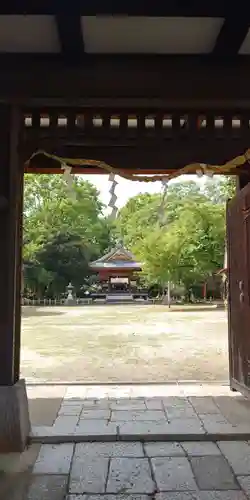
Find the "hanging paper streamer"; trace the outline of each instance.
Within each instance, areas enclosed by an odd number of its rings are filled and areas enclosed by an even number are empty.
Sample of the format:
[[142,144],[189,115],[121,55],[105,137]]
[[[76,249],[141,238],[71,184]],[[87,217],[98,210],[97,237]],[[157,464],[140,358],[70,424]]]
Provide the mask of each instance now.
[[210,178],[213,178],[214,173],[212,167],[205,164],[201,163],[197,169],[196,172],[197,177],[203,177],[203,175],[205,175]]
[[[132,174],[127,171],[122,170],[109,165],[102,161],[87,159],[73,158],[63,158],[48,153],[42,150],[39,150],[34,153],[31,156],[25,163],[25,168],[28,173],[30,167],[32,168],[31,162],[34,161],[36,156],[43,155],[60,163],[61,165],[66,163],[77,169],[83,167],[82,173],[84,173],[84,167],[88,167],[92,166],[103,169],[106,172],[113,173],[114,175],[118,175],[126,179],[139,182],[150,182],[161,181],[166,178],[166,174],[162,175],[154,175],[152,176]],[[244,153],[221,165],[215,165],[209,164],[205,165],[206,175],[217,174],[222,174],[226,175],[232,173],[236,174],[235,169],[250,163],[250,148]],[[188,164],[182,168],[174,171],[167,176],[168,181],[169,181],[181,175],[186,174],[204,173],[204,164],[200,163],[191,163],[193,164]]]
[[112,172],[109,176],[109,182],[112,182],[111,188],[110,188],[109,192],[111,195],[110,200],[108,205],[112,210],[110,216],[111,219],[115,219],[117,215],[118,209],[116,205],[117,197],[115,193],[116,185],[117,187],[118,183],[115,179],[115,174],[113,173]]
[[73,176],[71,173],[72,169],[73,168],[65,164],[63,164],[62,163],[61,168],[64,172],[63,176],[67,184],[68,189],[70,197],[74,200],[76,200],[76,194],[73,188]]
[[159,221],[161,225],[165,225],[166,223],[166,219],[167,219],[165,210],[166,206],[166,199],[168,187],[168,178],[164,178],[161,182],[162,182],[163,193],[161,202],[158,213],[159,217]]

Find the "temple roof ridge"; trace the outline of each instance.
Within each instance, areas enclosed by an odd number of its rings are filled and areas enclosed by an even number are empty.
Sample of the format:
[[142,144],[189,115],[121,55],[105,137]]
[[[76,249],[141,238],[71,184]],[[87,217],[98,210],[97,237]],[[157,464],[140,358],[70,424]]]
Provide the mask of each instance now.
[[90,265],[91,268],[121,268],[134,269],[132,268],[141,269],[141,264],[136,259],[136,258],[131,251],[127,250],[121,242],[118,242],[111,250],[95,261],[91,262]]
[[[92,262],[92,264],[104,262],[111,260],[111,258],[118,256],[123,256],[124,254],[125,259],[136,263],[136,259],[134,255],[128,250],[119,242],[119,243],[108,252],[98,259],[96,261]],[[121,259],[120,259],[118,260],[123,260]]]

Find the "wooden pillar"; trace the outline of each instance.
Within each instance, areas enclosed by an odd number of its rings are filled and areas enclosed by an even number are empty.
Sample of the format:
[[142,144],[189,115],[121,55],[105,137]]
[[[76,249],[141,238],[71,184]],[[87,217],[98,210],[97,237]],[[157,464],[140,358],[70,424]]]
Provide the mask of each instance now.
[[0,229],[1,233],[0,254],[0,452],[15,451],[21,451],[26,444],[30,426],[26,391],[24,381],[19,381],[20,369],[20,337],[21,315],[21,259],[22,237],[22,204],[23,168],[20,157],[21,112],[15,107],[0,103]]
[[22,191],[23,175],[18,155],[18,148],[20,129],[18,111],[6,105],[0,105],[0,197],[1,201],[0,216],[1,241],[0,250],[0,274],[1,278],[0,289],[0,337],[1,341],[0,358],[0,385],[12,385],[17,382],[19,375],[20,327],[20,302],[21,270],[20,266],[21,262],[21,235]]

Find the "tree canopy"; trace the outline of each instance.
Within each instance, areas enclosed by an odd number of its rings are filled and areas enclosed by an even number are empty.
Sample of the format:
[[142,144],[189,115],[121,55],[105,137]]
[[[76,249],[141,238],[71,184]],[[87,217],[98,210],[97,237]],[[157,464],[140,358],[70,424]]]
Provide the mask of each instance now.
[[26,274],[29,284],[31,280],[37,290],[42,289],[44,292],[44,284],[51,285],[54,291],[63,292],[70,280],[74,281],[76,286],[80,286],[89,273],[88,268],[89,260],[99,257],[109,245],[110,239],[110,226],[107,219],[103,215],[103,207],[99,199],[99,193],[93,185],[83,180],[79,177],[75,179],[73,188],[75,196],[71,197],[66,184],[62,176],[28,174],[25,178],[24,201],[24,260],[28,263],[26,267]]
[[75,175],[73,187],[74,197],[71,196],[63,176],[27,174],[25,178],[24,201],[24,249],[23,247],[25,285],[40,295],[47,293],[56,294],[63,293],[71,280],[78,291],[89,280],[89,261],[96,259],[113,246],[115,240],[122,240],[124,245],[134,253],[138,259],[144,263],[143,278],[148,285],[157,283],[163,286],[169,281],[181,284],[188,288],[195,283],[206,279],[223,266],[225,230],[225,201],[234,195],[235,183],[233,178],[207,179],[203,186],[193,181],[171,183],[168,188],[166,198],[162,204],[162,194],[140,194],[130,199],[118,213],[117,219],[112,224],[106,215],[97,190],[92,184]]
[[193,181],[175,183],[169,186],[163,209],[164,213],[163,222],[158,210],[161,204],[161,195],[140,195],[133,198],[119,212],[116,224],[116,230],[127,246],[137,255],[144,264],[144,278],[149,283],[156,282],[163,285],[170,281],[177,283],[181,283],[187,288],[199,281],[205,280],[223,266],[225,241],[225,201],[234,194],[234,181],[224,178],[219,179],[207,180],[203,188]]

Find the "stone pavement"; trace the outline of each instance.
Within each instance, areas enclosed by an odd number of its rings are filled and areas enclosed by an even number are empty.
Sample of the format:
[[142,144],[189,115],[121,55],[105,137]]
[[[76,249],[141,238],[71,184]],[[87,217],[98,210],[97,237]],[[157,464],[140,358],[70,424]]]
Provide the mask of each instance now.
[[250,439],[250,402],[237,393],[232,393],[226,385],[200,384],[165,384],[167,385],[97,386],[28,386],[28,392],[32,424],[32,441],[41,443],[80,442],[88,441],[147,440],[163,441],[200,440],[209,440],[214,441],[228,439],[237,440]]
[[250,442],[240,442],[224,441],[215,443],[202,441],[198,442],[152,442],[105,442],[67,443],[55,445],[42,445],[34,444],[20,456],[15,454],[0,457],[0,498],[4,500],[245,500],[250,498]]
[[184,384],[162,385],[104,386],[28,386],[28,393],[33,427],[31,444],[23,454],[0,455],[0,499],[7,500],[243,500],[250,499],[250,403],[237,393],[231,393],[227,385]]

